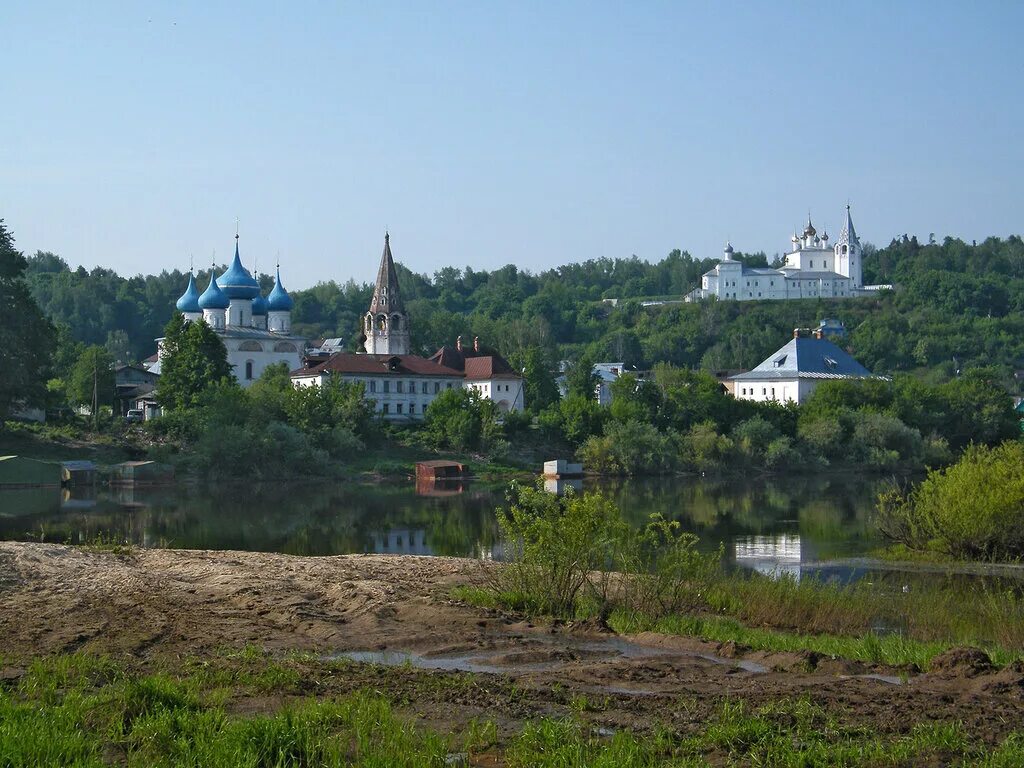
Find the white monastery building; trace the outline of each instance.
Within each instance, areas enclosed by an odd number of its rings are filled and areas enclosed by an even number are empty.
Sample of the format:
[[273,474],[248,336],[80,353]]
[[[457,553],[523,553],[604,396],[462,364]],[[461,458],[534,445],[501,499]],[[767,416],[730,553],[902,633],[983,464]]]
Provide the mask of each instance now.
[[752,370],[729,377],[730,390],[737,399],[803,403],[822,381],[849,379],[885,378],[873,374],[846,352],[826,338],[820,329],[812,332],[795,328],[793,338],[786,344]]
[[453,348],[444,346],[428,359],[411,353],[411,337],[409,316],[404,308],[388,235],[386,233],[383,252],[371,304],[363,320],[363,353],[339,352],[306,355],[301,365],[292,370],[291,378],[296,387],[318,386],[335,377],[363,385],[364,397],[374,402],[376,412],[383,418],[393,421],[422,418],[430,404],[441,392],[452,389],[473,388],[484,398],[494,400],[502,412],[524,410],[524,379],[497,353],[481,349],[478,338],[471,349],[463,349],[461,336]]
[[[305,345],[305,339],[291,335],[291,312],[294,302],[282,285],[278,265],[274,287],[266,298],[262,296],[259,283],[240,261],[237,233],[234,258],[225,272],[219,276],[212,275],[207,289],[200,296],[195,281],[194,274],[190,273],[187,289],[177,302],[176,307],[188,321],[204,320],[219,336],[227,348],[227,358],[238,384],[248,388],[270,365],[285,362],[290,370],[300,365]],[[155,373],[160,373],[164,341],[159,338],[157,362],[148,369]]]
[[833,246],[826,231],[818,234],[809,217],[802,235],[794,234],[791,239],[791,251],[786,254],[784,264],[780,268],[750,267],[733,258],[734,248],[727,243],[720,263],[702,276],[701,286],[686,296],[686,302],[715,297],[720,300],[779,300],[809,298],[839,298],[867,295],[887,286],[864,286],[862,279],[862,247],[854,227],[848,205],[838,241]]

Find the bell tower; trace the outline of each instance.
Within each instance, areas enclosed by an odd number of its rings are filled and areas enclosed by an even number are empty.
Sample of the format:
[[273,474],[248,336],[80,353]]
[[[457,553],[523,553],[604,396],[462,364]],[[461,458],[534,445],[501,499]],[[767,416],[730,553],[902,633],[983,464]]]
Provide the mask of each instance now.
[[367,354],[405,355],[410,353],[410,333],[408,317],[405,311],[399,288],[397,275],[391,251],[388,232],[386,233],[383,252],[373,296],[369,310],[364,317],[364,349]]
[[863,288],[862,273],[862,252],[861,245],[853,224],[849,204],[847,204],[845,221],[834,249],[837,272],[850,278],[852,288],[859,289]]

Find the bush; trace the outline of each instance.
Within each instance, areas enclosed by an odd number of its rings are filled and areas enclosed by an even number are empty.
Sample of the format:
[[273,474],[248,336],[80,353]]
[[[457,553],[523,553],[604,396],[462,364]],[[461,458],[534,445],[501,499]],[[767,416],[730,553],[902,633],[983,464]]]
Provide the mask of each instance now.
[[610,570],[618,560],[618,551],[629,529],[615,504],[598,492],[577,496],[570,490],[563,498],[546,492],[541,485],[533,489],[513,484],[509,492],[509,507],[499,513],[498,518],[509,564],[499,575],[501,592],[513,596],[512,602],[530,612],[574,616],[580,600],[593,587],[589,574],[597,569]]
[[956,464],[944,470],[933,470],[917,488],[907,493],[893,487],[884,491],[878,499],[878,525],[886,535],[913,548],[940,551],[954,556],[979,559],[1004,559],[1024,557],[1024,443],[1008,442],[994,448],[971,446]]
[[605,435],[589,437],[581,449],[581,456],[586,467],[604,474],[620,474],[625,475],[656,474],[676,469],[676,452],[674,444],[674,435],[661,433],[652,425],[635,421],[625,422],[609,422],[605,428]]

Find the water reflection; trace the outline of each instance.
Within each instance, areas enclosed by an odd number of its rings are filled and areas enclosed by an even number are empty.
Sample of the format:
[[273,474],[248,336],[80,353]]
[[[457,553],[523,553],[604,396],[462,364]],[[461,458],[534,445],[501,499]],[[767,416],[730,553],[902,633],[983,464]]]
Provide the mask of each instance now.
[[[0,491],[0,539],[88,542],[101,538],[129,541],[142,546],[273,551],[297,554],[394,553],[502,557],[494,510],[505,503],[505,486],[459,480],[417,484],[410,480],[367,483],[273,484],[210,488],[175,486],[140,488]],[[710,552],[724,544],[726,560],[735,566],[804,575],[811,564],[864,554],[875,546],[869,517],[879,481],[853,477],[813,476],[745,482],[682,478],[604,482],[572,480],[552,481],[556,493],[568,486],[599,489],[613,497],[631,523],[642,526],[652,513],[660,513],[701,538],[701,546]]]

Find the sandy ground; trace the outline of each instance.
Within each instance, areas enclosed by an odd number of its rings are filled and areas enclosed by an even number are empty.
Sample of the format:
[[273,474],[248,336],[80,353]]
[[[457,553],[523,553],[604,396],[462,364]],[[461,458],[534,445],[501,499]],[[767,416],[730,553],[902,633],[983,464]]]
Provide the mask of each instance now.
[[[410,660],[408,688],[399,693],[428,721],[440,727],[456,727],[481,714],[510,722],[561,711],[576,696],[602,702],[594,719],[609,727],[649,728],[657,721],[682,729],[697,727],[727,699],[743,699],[754,705],[806,695],[847,721],[890,733],[905,733],[917,722],[961,722],[972,735],[993,742],[1024,724],[1024,665],[994,671],[970,653],[951,653],[934,672],[912,675],[902,684],[869,676],[899,676],[899,671],[807,654],[758,654],[694,640],[651,634],[622,638],[586,627],[534,625],[517,617],[454,602],[447,595],[454,584],[480,582],[484,565],[460,559],[375,556],[301,557],[260,553],[142,549],[123,555],[56,545],[0,542],[0,653],[8,670],[36,655],[83,650],[145,659],[202,655],[253,643],[274,653],[296,650],[389,662]],[[352,689],[381,682],[378,667],[353,664],[354,672],[329,690]],[[473,686],[423,686],[414,677],[451,675],[447,669],[477,673]]]

